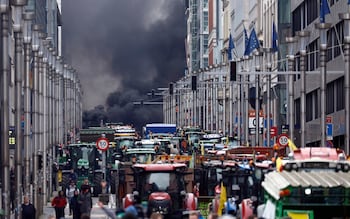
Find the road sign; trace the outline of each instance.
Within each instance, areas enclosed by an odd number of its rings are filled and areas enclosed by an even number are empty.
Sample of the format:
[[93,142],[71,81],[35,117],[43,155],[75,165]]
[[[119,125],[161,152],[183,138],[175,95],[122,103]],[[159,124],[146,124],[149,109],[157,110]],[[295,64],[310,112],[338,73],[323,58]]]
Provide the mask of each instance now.
[[96,143],[97,148],[102,151],[104,151],[108,150],[109,144],[109,142],[107,138],[103,137],[102,137],[98,139]]
[[287,134],[281,134],[278,136],[277,143],[281,146],[287,146],[288,144],[288,139],[289,139]]
[[328,116],[327,115],[326,120],[327,125],[328,123],[332,123],[332,119],[333,121],[332,116]]
[[326,125],[326,129],[327,137],[326,135],[327,140],[333,140],[333,124],[331,123],[327,123]]
[[281,131],[283,134],[287,134],[289,131],[289,125],[287,124],[283,124],[285,125],[281,125]]
[[277,127],[276,126],[272,126],[270,130],[270,136],[271,138],[277,136]]

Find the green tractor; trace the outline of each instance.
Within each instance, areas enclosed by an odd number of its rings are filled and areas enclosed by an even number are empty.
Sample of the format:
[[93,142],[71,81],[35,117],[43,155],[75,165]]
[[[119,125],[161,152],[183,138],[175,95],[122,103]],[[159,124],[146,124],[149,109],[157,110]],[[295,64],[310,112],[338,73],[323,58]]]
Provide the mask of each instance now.
[[62,177],[61,184],[63,191],[69,185],[70,180],[76,180],[76,184],[79,189],[84,180],[88,179],[90,185],[94,196],[98,196],[102,191],[101,182],[104,178],[102,166],[102,153],[96,147],[96,143],[79,143],[77,144],[71,144],[63,148],[61,154],[62,155],[59,160],[59,165],[62,172]]

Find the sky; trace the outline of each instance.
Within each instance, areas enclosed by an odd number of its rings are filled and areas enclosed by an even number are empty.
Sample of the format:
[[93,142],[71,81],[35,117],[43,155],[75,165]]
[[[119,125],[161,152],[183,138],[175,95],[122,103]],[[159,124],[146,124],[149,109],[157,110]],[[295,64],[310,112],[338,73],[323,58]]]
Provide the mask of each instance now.
[[83,90],[83,114],[84,126],[97,126],[101,120],[105,122],[122,122],[133,125],[137,128],[141,127],[147,123],[162,122],[162,105],[134,105],[134,101],[155,101],[161,98],[157,96],[153,99],[147,95],[152,89],[167,88],[170,82],[174,82],[183,76],[186,65],[185,56],[185,47],[184,43],[186,35],[185,4],[183,0],[62,0],[62,38],[63,56],[66,62],[76,68]]

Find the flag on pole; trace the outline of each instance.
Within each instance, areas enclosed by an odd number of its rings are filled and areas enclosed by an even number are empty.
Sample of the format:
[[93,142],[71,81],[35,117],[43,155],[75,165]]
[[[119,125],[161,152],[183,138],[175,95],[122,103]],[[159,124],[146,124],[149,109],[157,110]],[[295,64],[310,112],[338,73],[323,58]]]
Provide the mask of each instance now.
[[278,52],[278,44],[277,46],[278,35],[275,24],[273,21],[273,25],[272,40],[272,51],[274,52]]
[[282,170],[282,164],[283,166],[282,159],[279,157],[277,157],[276,160],[276,170],[279,172],[283,171]]
[[321,23],[325,23],[325,16],[326,14],[330,14],[330,9],[328,4],[328,0],[321,0],[320,13],[320,21]]
[[228,52],[228,59],[229,61],[232,60],[232,50],[235,48],[231,33],[230,32],[229,40],[229,44],[227,52]]
[[195,153],[192,153],[192,154],[189,164],[189,168],[194,168],[195,164]]
[[250,35],[249,40],[248,47],[247,47],[244,55],[250,56],[249,55],[255,50],[253,49],[258,49],[260,47],[258,39],[254,28],[253,28]]
[[149,154],[146,162],[147,164],[151,164],[152,162],[152,156],[153,155]]
[[244,45],[245,51],[244,49],[244,53],[245,55],[248,47],[249,41],[249,40],[247,32],[245,26],[244,29],[244,38],[245,36],[244,40],[245,44]]
[[290,151],[294,151],[298,149],[297,147],[292,140],[288,139],[288,144]]
[[221,186],[220,199],[219,203],[218,212],[217,211],[218,216],[222,216],[222,212],[224,208],[225,204],[227,201],[227,195],[226,188],[223,184],[223,182],[221,182]]

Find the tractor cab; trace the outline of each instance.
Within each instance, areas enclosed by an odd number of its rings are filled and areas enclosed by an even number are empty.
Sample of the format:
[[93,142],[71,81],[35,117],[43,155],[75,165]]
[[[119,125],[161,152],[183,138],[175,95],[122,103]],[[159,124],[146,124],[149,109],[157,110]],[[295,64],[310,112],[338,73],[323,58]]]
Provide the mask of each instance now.
[[102,156],[101,152],[97,149],[95,144],[91,143],[80,143],[78,144],[70,144],[63,149],[67,152],[67,160],[65,163],[65,165],[61,164],[62,170],[62,185],[64,189],[68,185],[70,180],[71,170],[75,170],[74,171],[77,177],[77,181],[76,184],[79,189],[84,180],[88,179],[93,192],[96,197],[102,191],[100,183],[103,178],[102,163]]
[[185,179],[187,174],[192,174],[187,172],[187,165],[180,163],[157,163],[155,164],[136,164],[132,166],[132,168],[134,175],[135,186],[133,190],[132,194],[127,194],[123,201],[124,208],[125,208],[132,204],[139,203],[145,204],[147,207],[147,214],[148,218],[154,211],[160,213],[167,217],[174,218],[181,218],[182,212],[187,210],[188,211],[197,209],[197,200],[193,193],[186,192],[186,183]]

